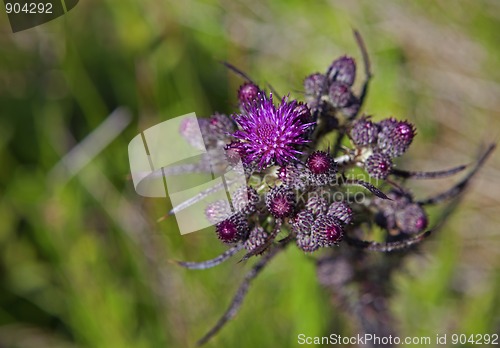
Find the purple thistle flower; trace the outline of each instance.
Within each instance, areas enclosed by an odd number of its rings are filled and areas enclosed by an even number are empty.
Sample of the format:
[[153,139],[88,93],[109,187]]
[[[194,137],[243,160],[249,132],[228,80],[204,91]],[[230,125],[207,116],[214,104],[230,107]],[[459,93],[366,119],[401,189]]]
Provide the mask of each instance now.
[[307,123],[303,120],[301,113],[297,112],[297,101],[288,102],[288,98],[284,97],[278,107],[273,104],[272,93],[269,98],[263,95],[252,103],[243,106],[243,113],[234,116],[234,120],[238,123],[240,129],[231,135],[238,140],[235,144],[240,150],[244,164],[256,164],[260,170],[274,164],[283,165],[297,160],[296,155],[301,154],[297,147],[308,142],[307,135],[309,128],[315,123]]

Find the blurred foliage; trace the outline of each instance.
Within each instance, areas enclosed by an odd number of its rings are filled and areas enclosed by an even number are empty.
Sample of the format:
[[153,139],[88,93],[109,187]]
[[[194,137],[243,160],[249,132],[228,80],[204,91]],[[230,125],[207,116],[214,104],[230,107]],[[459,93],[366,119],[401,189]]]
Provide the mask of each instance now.
[[[242,80],[223,67],[219,61],[229,61],[263,84],[270,83],[280,93],[300,97],[302,79],[310,73],[324,70],[334,58],[345,53],[360,58],[351,30],[356,27],[363,35],[372,59],[374,76],[365,110],[380,118],[391,115],[412,120],[419,128],[419,136],[399,166],[411,169],[435,169],[473,161],[482,142],[498,140],[500,109],[500,3],[496,1],[317,1],[190,1],[86,0],[60,19],[30,30],[12,34],[4,11],[0,16],[0,347],[189,347],[221,316],[249,265],[231,262],[203,272],[182,270],[169,263],[169,259],[204,260],[224,250],[209,230],[180,237],[174,219],[156,222],[171,207],[167,200],[141,198],[134,191],[128,175],[127,143],[140,131],[165,119],[192,112],[206,117],[216,110],[229,113],[235,109],[235,91]],[[402,336],[434,336],[438,333],[500,333],[500,240],[498,232],[500,186],[498,182],[500,162],[496,155],[478,178],[447,226],[428,241],[420,256],[413,257],[396,281],[393,304]],[[295,347],[299,332],[309,336],[356,333],[348,317],[329,305],[329,294],[317,285],[314,264],[311,259],[292,248],[277,258],[254,283],[239,315],[207,347]],[[132,122],[85,166],[75,172],[61,165],[61,159],[104,121],[111,112],[122,105],[133,114]],[[453,185],[453,179],[414,184],[417,197]]]

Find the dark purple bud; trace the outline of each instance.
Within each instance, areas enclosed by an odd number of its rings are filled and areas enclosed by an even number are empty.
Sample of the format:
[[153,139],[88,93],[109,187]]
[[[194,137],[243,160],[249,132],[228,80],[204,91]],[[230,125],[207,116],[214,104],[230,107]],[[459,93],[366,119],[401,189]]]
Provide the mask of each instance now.
[[393,118],[389,118],[380,122],[379,124],[378,146],[381,152],[385,153],[392,157],[397,157],[402,155],[409,147],[415,135],[415,129],[413,125],[406,121],[398,121]]
[[301,233],[310,234],[312,230],[312,228],[314,221],[314,217],[313,212],[307,209],[301,211],[292,218],[290,219],[290,223],[293,232],[297,234]]
[[321,215],[315,222],[313,226],[313,234],[318,240],[318,245],[325,247],[336,245],[340,242],[343,236],[343,232],[342,223],[337,219],[331,216],[327,215]]
[[332,216],[336,218],[345,224],[349,224],[352,222],[353,214],[351,207],[345,202],[343,201],[336,201],[338,202],[334,202],[329,206],[327,214]]
[[231,210],[228,202],[224,200],[218,200],[208,204],[205,209],[205,215],[208,221],[213,224],[219,223],[229,217],[231,213]]
[[236,213],[227,219],[221,222],[216,225],[216,232],[219,239],[225,243],[235,243],[239,241],[247,235],[249,227],[246,218],[242,214]]
[[259,87],[254,84],[250,82],[246,82],[242,85],[241,85],[238,91],[238,99],[241,105],[242,104],[246,104],[250,103],[255,100],[258,96],[260,92],[260,91]]
[[312,122],[312,117],[311,112],[308,106],[305,104],[301,102],[298,102],[295,108],[294,112],[298,114],[300,119],[305,123],[309,123]]
[[245,249],[249,252],[251,252],[257,249],[261,246],[264,245],[268,237],[268,235],[261,226],[257,226],[251,230],[247,239],[244,244]]
[[314,184],[320,186],[325,185],[332,182],[336,179],[336,170],[337,172],[336,164],[332,156],[325,152],[321,151],[314,151],[308,158],[306,164],[311,173],[310,181]]
[[333,158],[327,153],[322,151],[315,151],[308,157],[307,162],[307,166],[313,174],[322,174],[327,173],[331,169],[332,165],[335,165]]
[[307,185],[307,177],[306,168],[301,164],[296,163],[294,164],[290,164],[286,166],[280,167],[277,174],[279,179],[281,180],[284,185],[294,189],[304,189]]
[[254,188],[248,186],[244,186],[239,188],[234,194],[232,198],[232,202],[234,209],[244,215],[248,215],[253,214],[256,210],[257,204],[260,198],[257,192]]
[[365,162],[365,169],[372,178],[379,179],[385,179],[390,173],[392,169],[392,160],[388,155],[381,153],[376,152],[371,155]]
[[350,136],[354,144],[360,146],[365,146],[377,142],[378,128],[369,118],[363,117],[356,121],[350,131]]
[[315,236],[311,233],[298,233],[296,237],[296,244],[299,249],[305,252],[310,253],[316,251],[319,247],[318,241],[317,240]]
[[341,82],[333,82],[329,88],[329,96],[332,106],[336,108],[342,108],[346,107],[350,105],[352,99],[352,95],[350,87],[346,84]]
[[323,87],[325,83],[325,79],[326,79],[324,75],[319,73],[315,73],[305,78],[304,83],[305,94],[308,96],[316,97],[322,93]]
[[356,74],[356,66],[355,61],[353,58],[346,56],[342,56],[334,61],[331,66],[331,72],[330,70],[329,80],[333,82],[333,81],[340,82],[344,83],[350,86],[352,86],[355,80]]
[[420,205],[414,203],[408,204],[405,208],[397,211],[395,216],[396,220],[396,224],[403,233],[413,234],[418,233],[422,231],[427,227],[428,221],[427,217],[425,212]]
[[405,207],[411,204],[412,199],[409,194],[394,190],[386,194],[390,200],[376,198],[372,201],[378,210],[375,216],[375,223],[381,227],[389,230],[393,230],[397,228],[396,223],[395,215],[397,211],[405,210]]
[[314,215],[321,215],[325,214],[328,208],[328,201],[322,196],[318,194],[320,193],[314,192],[312,193],[311,193],[306,203],[306,209],[310,210]]
[[276,186],[271,189],[268,193],[266,197],[266,205],[269,211],[274,217],[278,218],[282,218],[287,217],[292,215],[294,211],[296,203],[295,194],[292,190],[287,187],[283,186]]

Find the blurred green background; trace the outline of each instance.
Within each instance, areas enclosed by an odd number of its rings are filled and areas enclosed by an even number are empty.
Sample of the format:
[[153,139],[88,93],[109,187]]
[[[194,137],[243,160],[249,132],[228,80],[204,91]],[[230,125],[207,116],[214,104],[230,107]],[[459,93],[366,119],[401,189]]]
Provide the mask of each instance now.
[[[278,92],[301,98],[302,79],[312,72],[323,71],[334,58],[345,53],[361,59],[351,31],[358,28],[364,38],[371,57],[374,78],[364,110],[377,119],[393,115],[416,123],[419,133],[408,153],[397,163],[401,168],[431,170],[474,161],[483,143],[498,140],[500,127],[500,1],[272,1],[192,1],[86,0],[58,20],[12,35],[5,12],[0,12],[0,347],[189,347],[214,324],[225,309],[249,265],[230,262],[206,271],[187,271],[167,262],[172,259],[201,260],[210,258],[225,250],[209,231],[180,236],[174,219],[156,222],[170,207],[168,200],[144,198],[136,195],[129,177],[127,144],[138,132],[164,120],[194,111],[201,117],[217,111],[229,113],[236,109],[235,91],[242,80],[223,67],[219,61],[230,61],[262,84],[271,83]],[[412,257],[394,283],[398,292],[391,302],[401,336],[432,336],[438,333],[500,333],[500,278],[499,185],[500,159],[497,151],[476,179],[463,202],[445,228],[428,240],[420,256]],[[330,305],[329,294],[317,284],[313,261],[291,247],[256,279],[240,312],[207,347],[296,347],[298,333],[313,336],[334,333],[349,335],[357,333],[346,315]],[[455,178],[412,184],[419,198],[453,185]],[[72,150],[89,135],[96,151],[87,158]],[[95,132],[117,107],[116,122],[105,132]],[[132,117],[127,124],[127,109]]]

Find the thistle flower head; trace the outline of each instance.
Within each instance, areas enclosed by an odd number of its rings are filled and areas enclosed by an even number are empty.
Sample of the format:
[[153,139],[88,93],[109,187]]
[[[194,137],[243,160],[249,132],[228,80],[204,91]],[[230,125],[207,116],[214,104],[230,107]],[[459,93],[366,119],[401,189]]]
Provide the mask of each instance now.
[[305,78],[304,83],[305,94],[311,97],[316,97],[322,93],[323,87],[325,83],[326,77],[325,75],[319,73],[315,73],[310,75]]
[[337,219],[329,215],[321,215],[315,222],[313,226],[313,234],[317,237],[319,245],[325,247],[336,245],[340,242],[343,236],[343,232],[342,223]]
[[258,96],[260,92],[260,90],[258,86],[250,82],[246,82],[242,85],[241,85],[238,91],[238,99],[241,105],[245,104],[250,103],[255,100]]
[[274,186],[268,193],[266,197],[266,205],[269,211],[274,217],[281,218],[287,217],[292,215],[294,211],[296,202],[295,198],[295,194],[290,188],[283,186]]
[[427,226],[428,222],[427,217],[425,212],[420,205],[413,203],[412,204],[408,204],[405,208],[397,211],[395,217],[396,224],[403,233],[413,234],[418,233],[424,230]]
[[261,226],[255,226],[250,232],[247,240],[245,241],[244,246],[246,250],[251,252],[251,251],[255,250],[265,243],[267,239],[268,235],[265,231]]
[[232,203],[236,211],[240,212],[244,215],[250,215],[256,211],[257,204],[259,201],[259,196],[257,192],[253,187],[247,186],[243,186],[236,190],[236,191],[232,198]]
[[362,146],[366,146],[373,143],[377,142],[378,129],[376,125],[367,117],[363,117],[356,121],[355,121],[353,126],[350,131],[350,135],[351,139],[355,145]]
[[330,215],[336,218],[345,224],[349,224],[352,222],[353,214],[351,207],[345,202],[343,201],[336,201],[338,202],[334,202],[329,206],[328,211],[328,215]]
[[329,94],[330,100],[334,108],[342,108],[346,107],[350,104],[352,99],[352,95],[350,87],[346,84],[341,82],[333,82],[330,86],[329,90]]
[[397,157],[402,155],[408,148],[412,142],[415,135],[415,130],[413,125],[406,121],[398,121],[393,118],[389,118],[380,122],[379,125],[378,146],[380,151],[392,157]]
[[319,194],[315,193],[310,195],[306,203],[306,209],[310,210],[314,215],[318,215],[326,213],[326,212],[328,208],[328,201],[324,197]]
[[268,97],[264,95],[260,95],[254,102],[243,106],[244,112],[233,117],[241,128],[231,135],[237,140],[236,145],[240,150],[244,164],[256,164],[259,169],[263,169],[274,164],[283,165],[297,160],[297,155],[301,153],[297,148],[302,145],[308,142],[307,136],[308,130],[312,127],[314,123],[308,123],[303,120],[300,113],[296,110],[297,104],[296,100],[289,102],[287,97],[283,98],[280,105],[277,108],[273,103],[272,95]]
[[335,162],[331,155],[326,152],[322,151],[315,151],[308,157],[307,162],[307,167],[311,173],[309,178],[311,182],[315,185],[320,186],[325,185],[335,180],[336,177],[337,167]]
[[356,74],[356,67],[355,60],[351,57],[346,56],[342,56],[333,62],[330,68],[330,72],[329,79],[333,81],[336,81],[344,83],[350,86],[352,86],[354,82]]
[[366,160],[365,165],[366,170],[370,176],[376,179],[384,179],[388,176],[392,169],[392,160],[387,154],[375,152]]
[[225,243],[236,243],[247,235],[249,227],[246,219],[241,213],[236,213],[225,220],[220,222],[216,225],[216,232],[219,239]]
[[313,212],[307,209],[303,209],[290,219],[290,223],[293,232],[297,234],[302,233],[311,233],[311,230],[314,223],[314,216]]

